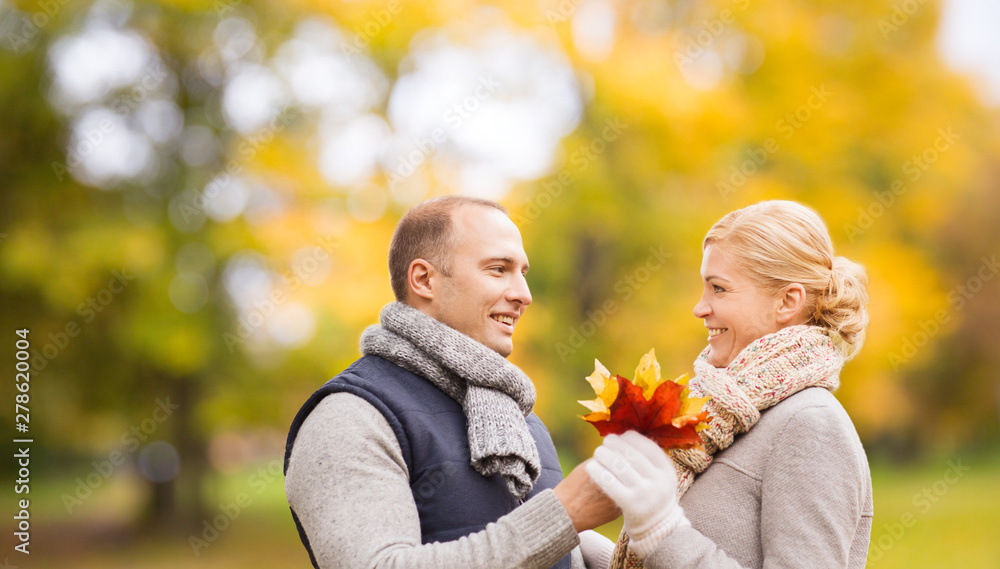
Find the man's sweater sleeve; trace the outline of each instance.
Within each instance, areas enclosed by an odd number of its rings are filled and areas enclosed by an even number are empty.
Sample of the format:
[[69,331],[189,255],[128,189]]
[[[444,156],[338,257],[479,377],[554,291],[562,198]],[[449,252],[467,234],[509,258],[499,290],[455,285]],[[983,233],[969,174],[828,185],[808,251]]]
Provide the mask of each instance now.
[[408,472],[397,440],[386,419],[371,404],[352,394],[338,393],[325,397],[303,423],[292,450],[285,482],[286,495],[308,537],[313,553],[320,568],[427,568],[470,566],[486,568],[547,568],[571,551],[580,541],[566,510],[551,490],[543,491],[485,529],[454,541],[422,545],[418,512],[410,489]]

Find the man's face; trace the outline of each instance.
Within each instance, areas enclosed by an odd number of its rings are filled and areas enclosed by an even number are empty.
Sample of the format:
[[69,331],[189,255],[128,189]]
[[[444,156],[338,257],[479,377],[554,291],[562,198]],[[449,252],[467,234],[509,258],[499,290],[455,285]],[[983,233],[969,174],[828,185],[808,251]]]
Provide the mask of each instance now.
[[494,208],[474,205],[464,205],[457,208],[452,214],[454,248],[451,252],[451,276],[446,276],[438,271],[434,277],[434,293],[429,312],[436,319],[469,336],[505,357],[509,356],[513,351],[512,336],[518,320],[532,300],[525,276],[528,270],[528,261],[518,229],[504,213]]

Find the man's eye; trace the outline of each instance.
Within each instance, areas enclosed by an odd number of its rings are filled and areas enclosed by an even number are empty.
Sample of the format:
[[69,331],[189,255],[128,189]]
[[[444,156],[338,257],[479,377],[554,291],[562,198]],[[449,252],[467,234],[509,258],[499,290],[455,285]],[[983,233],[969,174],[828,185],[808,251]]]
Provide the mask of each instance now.
[[498,267],[493,267],[490,269],[498,274],[502,274],[505,272],[505,268],[501,266],[496,266]]

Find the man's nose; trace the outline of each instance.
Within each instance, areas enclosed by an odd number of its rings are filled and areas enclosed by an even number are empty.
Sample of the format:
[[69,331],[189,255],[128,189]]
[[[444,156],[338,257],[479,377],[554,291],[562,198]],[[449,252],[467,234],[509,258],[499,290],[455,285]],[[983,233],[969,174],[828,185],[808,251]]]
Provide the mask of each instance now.
[[510,289],[508,298],[513,301],[516,301],[525,306],[530,305],[532,301],[532,297],[530,291],[527,281],[524,275],[519,275],[515,279],[515,281]]

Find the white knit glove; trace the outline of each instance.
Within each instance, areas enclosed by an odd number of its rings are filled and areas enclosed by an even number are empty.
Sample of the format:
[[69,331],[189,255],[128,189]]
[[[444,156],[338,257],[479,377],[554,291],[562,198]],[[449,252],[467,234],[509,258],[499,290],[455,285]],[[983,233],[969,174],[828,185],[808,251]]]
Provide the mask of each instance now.
[[677,477],[674,465],[662,449],[651,440],[633,431],[619,435],[608,435],[601,446],[596,449],[592,460],[587,463],[586,470],[592,479],[622,510],[624,517],[624,528],[630,537],[629,548],[640,557],[644,558],[657,548],[660,542],[677,527],[690,525],[677,501]]

